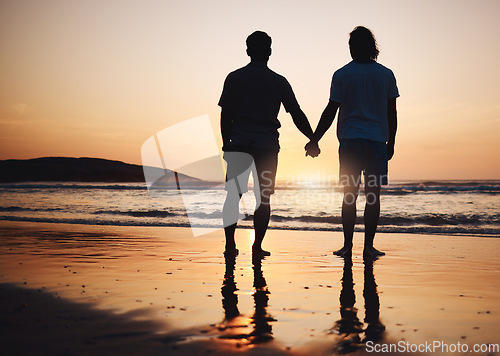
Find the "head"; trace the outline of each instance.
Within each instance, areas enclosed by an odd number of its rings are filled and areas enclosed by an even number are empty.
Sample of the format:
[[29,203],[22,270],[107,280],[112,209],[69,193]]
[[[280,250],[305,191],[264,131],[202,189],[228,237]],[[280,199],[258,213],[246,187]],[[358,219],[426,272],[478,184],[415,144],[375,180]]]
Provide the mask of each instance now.
[[349,42],[350,51],[351,55],[354,61],[364,63],[362,62],[367,62],[376,61],[378,56],[379,52],[375,38],[371,31],[367,28],[362,26],[358,26],[350,33]]
[[246,41],[247,49],[247,53],[251,58],[253,60],[263,61],[267,61],[271,53],[271,41],[272,43],[271,37],[264,32],[260,31],[256,31],[247,37]]

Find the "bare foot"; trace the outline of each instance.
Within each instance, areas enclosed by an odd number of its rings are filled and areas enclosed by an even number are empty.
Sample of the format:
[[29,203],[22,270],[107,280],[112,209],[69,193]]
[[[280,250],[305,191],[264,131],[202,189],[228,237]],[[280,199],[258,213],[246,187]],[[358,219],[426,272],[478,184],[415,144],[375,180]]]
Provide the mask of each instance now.
[[347,257],[351,256],[352,252],[352,247],[345,247],[345,246],[338,250],[333,252],[333,254],[342,257]]
[[238,256],[239,252],[240,251],[236,248],[226,248],[226,251],[224,251],[224,256],[229,257],[234,257]]
[[376,249],[373,247],[365,247],[365,248],[363,252],[363,256],[367,258],[377,258],[385,255],[385,252],[380,251]]
[[255,258],[259,258],[261,259],[267,256],[269,256],[272,254],[268,251],[266,251],[260,248],[261,249],[252,249],[252,256]]

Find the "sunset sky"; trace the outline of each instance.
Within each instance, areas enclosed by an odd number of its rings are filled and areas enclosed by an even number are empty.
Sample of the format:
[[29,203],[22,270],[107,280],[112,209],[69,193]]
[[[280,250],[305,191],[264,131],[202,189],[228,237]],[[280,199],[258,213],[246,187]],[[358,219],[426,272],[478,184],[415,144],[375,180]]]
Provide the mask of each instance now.
[[[0,159],[21,159],[48,156],[97,157],[141,164],[141,146],[151,136],[169,126],[208,113],[219,142],[219,108],[217,104],[226,74],[249,63],[245,51],[245,38],[255,30],[266,31],[273,39],[273,52],[268,66],[289,80],[300,104],[314,128],[328,100],[331,75],[350,60],[347,42],[349,33],[357,24],[371,28],[379,42],[379,62],[394,71],[401,96],[398,100],[399,123],[395,157],[390,163],[390,178],[395,179],[500,179],[500,70],[498,66],[500,55],[500,1],[330,1],[234,1],[155,1],[91,0],[73,1],[33,0],[0,1]],[[304,158],[303,147],[308,141],[294,126],[289,115],[282,108],[280,138],[282,148],[278,173],[281,179],[302,175],[336,175],[338,170],[337,140],[334,126],[319,143],[323,151],[317,159]],[[184,140],[195,142],[196,138],[187,136]]]

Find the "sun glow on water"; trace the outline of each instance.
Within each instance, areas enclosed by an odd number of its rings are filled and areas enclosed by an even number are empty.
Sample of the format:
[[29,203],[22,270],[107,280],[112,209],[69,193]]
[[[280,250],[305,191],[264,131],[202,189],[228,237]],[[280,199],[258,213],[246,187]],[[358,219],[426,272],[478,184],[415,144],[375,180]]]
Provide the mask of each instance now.
[[338,185],[339,179],[338,174],[330,174],[324,170],[318,170],[309,174],[289,175],[283,176],[278,179],[277,186],[281,188],[288,188],[311,189],[315,189],[335,186]]

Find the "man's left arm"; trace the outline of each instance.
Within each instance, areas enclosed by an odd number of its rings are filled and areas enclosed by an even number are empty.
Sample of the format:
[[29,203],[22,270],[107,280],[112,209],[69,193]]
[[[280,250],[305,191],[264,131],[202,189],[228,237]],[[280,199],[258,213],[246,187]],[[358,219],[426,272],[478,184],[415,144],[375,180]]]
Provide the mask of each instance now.
[[289,112],[292,117],[293,121],[295,125],[299,130],[302,133],[308,138],[311,140],[313,136],[313,132],[309,122],[305,114],[300,107],[299,107]]
[[[292,89],[289,83],[285,78],[284,94],[282,102],[287,112],[290,114],[295,125],[301,133],[305,135],[309,140],[312,140],[314,134],[309,122],[305,114],[300,107],[296,99]],[[316,157],[319,153],[319,148],[313,152]]]
[[299,130],[303,134],[310,139],[312,138],[313,132],[309,122],[305,114],[300,107],[291,86],[287,80],[283,77],[282,88],[282,97],[281,101],[286,111],[290,114],[295,125]]

